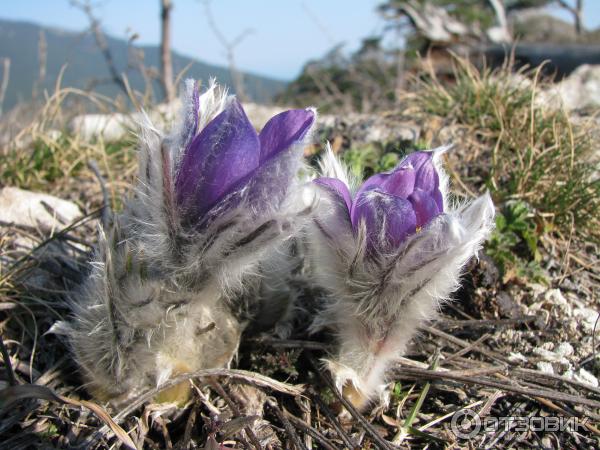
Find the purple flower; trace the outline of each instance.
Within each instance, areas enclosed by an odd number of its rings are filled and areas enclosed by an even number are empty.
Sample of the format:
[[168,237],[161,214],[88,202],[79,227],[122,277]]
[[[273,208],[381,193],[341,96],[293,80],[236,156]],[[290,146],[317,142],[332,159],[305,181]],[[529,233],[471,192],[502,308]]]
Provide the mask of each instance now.
[[242,194],[248,199],[259,201],[264,198],[267,191],[275,198],[280,198],[289,183],[289,179],[292,174],[280,167],[285,166],[286,158],[297,156],[298,148],[296,144],[304,138],[314,122],[315,114],[312,110],[290,110],[279,114],[270,119],[258,135],[246,115],[240,103],[236,100],[230,100],[224,109],[197,134],[198,118],[196,112],[188,122],[187,128],[195,130],[189,137],[184,138],[185,148],[175,179],[175,197],[178,206],[183,213],[184,221],[188,223],[199,224],[214,210],[223,211],[223,205],[229,205],[232,197],[239,199]]
[[363,408],[377,396],[384,398],[387,369],[405,352],[409,342],[423,321],[435,317],[440,305],[459,284],[460,274],[466,263],[479,249],[493,227],[494,207],[488,192],[469,204],[453,208],[447,201],[447,180],[439,158],[450,147],[441,147],[428,152],[417,152],[407,156],[393,171],[372,176],[356,190],[348,178],[347,169],[328,148],[320,163],[321,173],[326,177],[314,180],[322,192],[307,234],[306,258],[312,271],[307,271],[315,285],[324,290],[323,302],[310,327],[313,333],[326,329],[336,336],[336,347],[326,361],[338,388],[355,407]]
[[337,178],[320,178],[314,181],[328,190],[339,199],[339,204],[346,208],[354,232],[356,234],[362,222],[366,228],[368,248],[384,251],[396,248],[409,236],[415,233],[444,211],[443,195],[440,190],[439,176],[434,165],[432,152],[416,152],[409,155],[391,172],[374,175],[366,180],[352,199],[348,186]]

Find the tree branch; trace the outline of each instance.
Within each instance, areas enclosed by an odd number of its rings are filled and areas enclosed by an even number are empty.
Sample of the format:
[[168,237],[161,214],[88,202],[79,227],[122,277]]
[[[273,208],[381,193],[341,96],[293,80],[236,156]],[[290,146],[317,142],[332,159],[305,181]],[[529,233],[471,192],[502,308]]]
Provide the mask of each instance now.
[[87,17],[90,24],[90,29],[94,37],[95,41],[103,56],[110,74],[112,82],[114,82],[127,95],[129,95],[126,85],[115,64],[114,59],[102,30],[100,22],[94,14],[93,11],[93,6],[89,0],[71,0],[71,5],[80,9]]
[[583,0],[576,0],[575,6],[570,5],[566,0],[556,0],[559,6],[566,10],[573,15],[575,31],[578,36],[582,33],[583,29],[582,24],[582,18]]
[[250,29],[245,30],[232,40],[228,40],[220,30],[217,25],[212,14],[211,5],[211,0],[201,0],[205,10],[205,14],[209,25],[211,29],[223,47],[225,51],[228,62],[229,69],[233,84],[238,98],[242,101],[247,100],[244,83],[243,73],[238,70],[235,63],[235,49],[246,37],[254,32],[254,30]]
[[2,114],[2,109],[9,81],[10,73],[10,66],[11,62],[10,58],[3,58],[2,61],[3,72],[2,81],[0,85],[0,117]]
[[161,81],[166,101],[171,102],[175,97],[175,88],[173,82],[173,68],[172,66],[170,36],[171,31],[170,13],[173,6],[171,0],[161,0]]

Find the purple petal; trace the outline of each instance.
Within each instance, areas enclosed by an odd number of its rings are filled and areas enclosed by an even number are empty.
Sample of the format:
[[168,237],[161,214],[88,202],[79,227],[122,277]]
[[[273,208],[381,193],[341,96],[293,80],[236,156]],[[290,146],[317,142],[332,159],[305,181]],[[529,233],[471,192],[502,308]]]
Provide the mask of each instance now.
[[288,148],[297,141],[303,138],[314,122],[315,116],[313,111],[305,109],[296,109],[287,111],[276,115],[267,122],[259,136],[261,148],[260,155],[260,161],[262,162],[276,154]]
[[355,200],[354,216],[352,221],[355,231],[364,220],[367,233],[367,243],[369,248],[383,251],[392,250],[400,245],[405,238],[416,232],[416,216],[411,203],[407,200],[373,189],[365,192]]
[[423,227],[429,223],[432,219],[436,217],[442,212],[433,196],[427,192],[417,188],[409,197],[408,199],[412,205],[416,215],[416,227]]
[[439,177],[436,169],[432,161],[428,161],[423,164],[416,172],[415,188],[421,189],[428,192],[432,193],[439,188]]
[[185,152],[177,175],[175,186],[178,205],[186,210],[186,215],[193,215],[197,220],[228,193],[231,188],[241,179],[245,177],[258,166],[260,149],[257,135],[238,101],[234,100],[196,136]]
[[357,197],[363,192],[375,188],[377,188],[387,193],[403,198],[407,198],[413,190],[415,182],[415,172],[412,168],[399,166],[391,172],[376,174],[368,178],[362,185],[357,193]]
[[[248,208],[249,217],[258,217],[265,212],[279,206],[284,199],[293,178],[296,174],[302,157],[303,148],[291,145],[297,140],[302,138],[307,130],[301,126],[296,132],[292,132],[289,145],[284,143],[281,147],[267,156],[264,160],[260,158],[257,167],[247,173],[230,186],[227,192],[227,198],[220,202],[216,208],[207,213],[207,223],[221,215],[224,211],[237,207],[243,202]],[[276,141],[267,136],[280,133],[276,128],[281,125],[285,131],[279,135],[284,135],[290,131],[290,120],[284,120],[287,113],[282,113],[280,118],[275,117],[268,122],[268,127],[262,137],[267,145]]]
[[440,190],[436,189],[432,194],[438,208],[440,212],[444,212],[444,205],[443,196]]
[[[390,173],[386,173],[376,174],[368,178],[362,185],[355,196],[358,198],[364,193],[373,189],[377,189],[388,194],[406,199],[413,191],[415,180],[415,172],[412,168],[406,167],[398,167]],[[350,210],[353,224],[356,220],[355,205],[352,205]]]
[[[355,199],[361,198],[365,192],[374,189],[381,187],[385,181],[388,174],[375,174],[367,179],[361,186],[355,195]],[[356,227],[358,221],[356,207],[356,202],[351,204],[350,212],[352,224]]]
[[414,169],[407,167],[399,167],[389,174],[389,175],[383,184],[383,190],[388,193],[402,198],[406,198],[413,192],[415,184],[416,175]]
[[389,175],[388,173],[378,173],[368,178],[361,186],[357,194],[357,198],[362,192],[376,188],[381,188]]
[[415,179],[414,188],[428,192],[434,199],[439,211],[443,211],[443,197],[439,189],[439,175],[433,161],[433,152],[416,152],[409,155],[399,165],[404,166],[409,164],[413,166],[415,170]]
[[280,205],[284,199],[293,179],[296,175],[300,165],[303,153],[303,148],[295,146],[289,146],[283,150],[274,154],[264,161],[260,162],[259,166],[242,178],[230,187],[228,194],[232,194],[226,203],[232,207],[236,206],[243,201],[250,208],[249,215],[259,215]]
[[322,177],[314,180],[315,183],[326,188],[340,199],[340,201],[344,201],[349,214],[350,213],[352,204],[351,195],[348,188],[345,183],[336,178]]
[[423,165],[432,160],[433,154],[432,152],[418,151],[410,154],[405,157],[399,164],[401,167],[405,167],[409,165],[413,167],[415,171],[418,171]]

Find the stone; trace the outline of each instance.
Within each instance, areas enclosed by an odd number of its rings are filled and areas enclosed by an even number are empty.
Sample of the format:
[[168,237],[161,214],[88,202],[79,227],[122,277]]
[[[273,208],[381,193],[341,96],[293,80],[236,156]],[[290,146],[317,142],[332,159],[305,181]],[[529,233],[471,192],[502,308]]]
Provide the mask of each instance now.
[[376,114],[362,114],[353,113],[339,116],[329,115],[318,116],[316,135],[322,136],[332,142],[339,136],[343,136],[346,148],[373,143],[382,143],[398,141],[404,141],[415,142],[421,137],[421,128],[418,124],[395,117]]
[[13,187],[5,187],[0,190],[0,220],[4,226],[11,224],[19,226],[49,231],[62,228],[82,216],[80,208],[73,202],[61,199],[48,194],[33,192]]
[[244,109],[248,118],[254,127],[258,130],[262,129],[266,122],[275,115],[280,113],[290,108],[271,106],[248,102],[243,104]]
[[595,108],[600,107],[600,65],[595,65],[585,64],[580,66],[567,77],[540,94],[538,101],[542,104],[552,107],[558,107],[562,104],[567,110],[578,110],[588,108]]
[[581,307],[583,308],[577,308],[573,310],[573,315],[579,322],[584,332],[591,334],[594,330],[599,315],[598,311],[591,308]]
[[583,368],[580,368],[574,375],[574,379],[580,382],[589,384],[593,386],[594,387],[598,387],[600,384],[597,377],[595,376],[590,372]]
[[119,113],[111,114],[85,114],[74,117],[69,123],[69,132],[88,142],[101,139],[106,142],[114,142],[126,137],[127,133],[136,129],[137,125],[135,115],[131,115]]
[[536,364],[537,368],[540,372],[550,374],[554,374],[554,369],[551,363],[545,361],[541,361]]
[[[181,106],[181,100],[177,99],[170,103],[161,103],[145,113],[135,113],[127,114],[121,113],[99,114],[84,114],[76,116],[70,121],[68,126],[69,132],[88,142],[100,139],[106,142],[115,142],[127,138],[135,133],[140,123],[149,118],[152,124],[159,129],[169,128]],[[285,108],[245,102],[243,106],[250,121],[257,130],[261,129],[271,117],[290,108]]]
[[[82,276],[77,261],[77,253],[87,251],[86,247],[76,242],[67,244],[60,239],[44,241],[48,238],[83,216],[82,211],[75,203],[44,193],[33,192],[13,187],[0,188],[0,231],[8,230],[4,251],[0,257],[0,263],[10,266],[21,258],[30,256],[33,250],[36,264],[16,277],[29,292],[57,292],[65,288],[65,276],[74,282]],[[43,241],[46,245],[40,245]]]

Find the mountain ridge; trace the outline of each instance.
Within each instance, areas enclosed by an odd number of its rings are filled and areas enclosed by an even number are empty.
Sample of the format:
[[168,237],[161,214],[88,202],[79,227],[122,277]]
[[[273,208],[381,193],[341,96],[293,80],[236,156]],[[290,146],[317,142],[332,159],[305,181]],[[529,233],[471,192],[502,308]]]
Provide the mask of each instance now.
[[[73,87],[85,89],[94,80],[106,80],[111,78],[106,63],[91,34],[85,31],[74,31],[52,26],[46,26],[26,21],[15,21],[0,18],[0,58],[7,57],[11,60],[10,76],[3,109],[7,110],[17,104],[31,99],[34,85],[38,77],[39,69],[38,45],[40,32],[44,30],[47,47],[46,75],[43,83],[38,87],[38,91],[45,89],[52,90],[62,67],[67,64],[61,84],[65,87]],[[127,41],[107,34],[105,38],[119,72],[127,71],[128,80],[133,89],[143,91],[146,82],[138,68],[128,68],[131,48],[143,52],[145,68],[159,68],[160,54],[158,46],[148,45],[128,45]],[[184,76],[199,79],[205,82],[212,76],[235,93],[231,76],[227,68],[207,63],[192,57],[172,51],[173,70],[176,75],[192,63]],[[285,81],[251,73],[243,72],[246,95],[254,102],[269,103],[287,85]],[[114,83],[96,85],[95,91],[113,98],[123,91]],[[160,101],[164,97],[158,80],[154,80],[152,86],[156,101]]]

